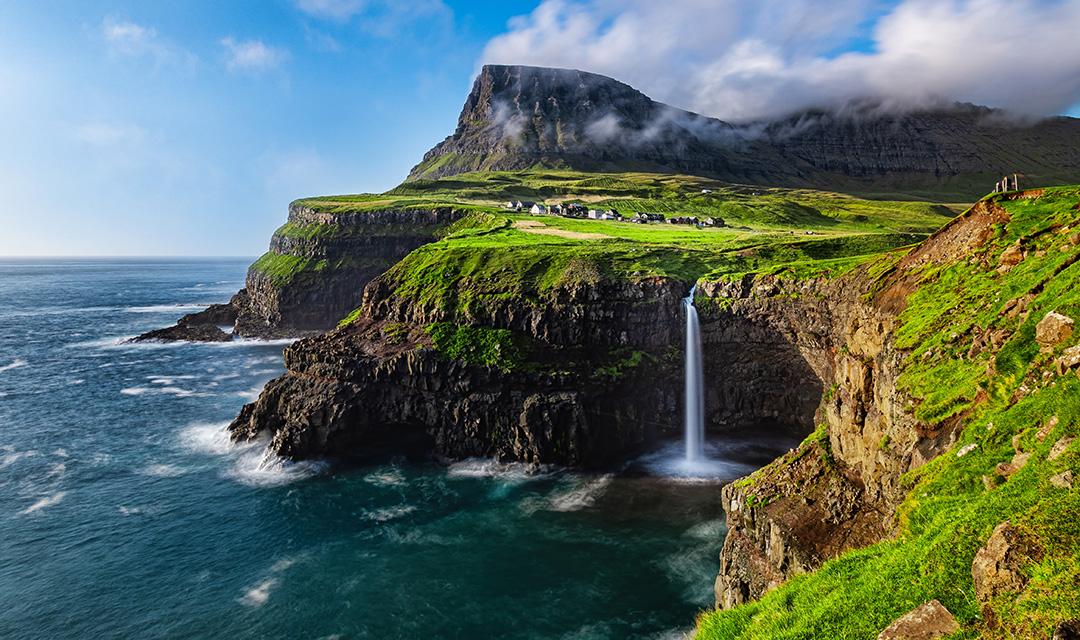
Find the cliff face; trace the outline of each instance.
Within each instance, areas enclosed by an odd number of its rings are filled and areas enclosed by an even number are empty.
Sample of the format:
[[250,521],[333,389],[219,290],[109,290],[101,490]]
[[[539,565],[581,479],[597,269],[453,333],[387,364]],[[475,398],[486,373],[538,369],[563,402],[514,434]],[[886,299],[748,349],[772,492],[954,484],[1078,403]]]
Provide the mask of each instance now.
[[1003,113],[963,104],[896,114],[871,103],[854,104],[839,112],[809,111],[775,121],[734,125],[658,103],[623,83],[599,75],[572,70],[492,65],[483,67],[464,106],[455,132],[428,152],[410,174],[410,179],[431,179],[477,170],[520,170],[538,165],[586,170],[680,172],[743,183],[845,190],[899,190],[937,192],[977,198],[1005,173],[1018,172],[1043,185],[1073,181],[1080,171],[1080,120],[1057,117],[1033,124],[1010,123]]
[[[556,288],[538,305],[518,299],[498,299],[474,309],[472,319],[484,328],[459,328],[445,310],[400,298],[382,278],[367,287],[360,319],[321,337],[304,339],[286,350],[287,373],[267,386],[257,402],[247,406],[231,426],[234,438],[249,439],[270,435],[272,450],[283,457],[352,456],[415,447],[447,457],[487,456],[526,462],[594,466],[613,462],[672,429],[677,411],[677,355],[673,359],[668,348],[679,336],[678,302],[686,284],[661,278],[634,283],[576,285]],[[487,344],[493,339],[496,359],[491,364],[445,357],[433,326],[451,332],[455,340]]]
[[425,210],[401,210],[325,213],[297,202],[290,205],[288,223],[276,232],[271,240],[269,252],[249,269],[245,288],[249,300],[238,312],[237,333],[243,336],[301,335],[323,331],[334,326],[359,304],[364,286],[414,249],[436,239],[438,231],[463,216],[463,212],[449,208]]
[[[963,413],[933,425],[915,418],[916,401],[898,384],[909,352],[894,345],[898,319],[923,270],[938,264],[961,261],[982,247],[994,236],[994,226],[1008,221],[1008,214],[991,201],[983,201],[949,224],[897,263],[890,273],[875,282],[862,271],[839,279],[782,280],[765,276],[701,285],[712,305],[704,305],[703,324],[713,369],[739,372],[725,389],[742,413],[789,415],[792,422],[820,425],[813,438],[749,478],[723,487],[722,496],[729,526],[716,583],[716,606],[726,609],[757,598],[794,575],[809,572],[840,553],[879,541],[896,532],[895,511],[909,489],[901,485],[903,476],[941,454],[955,442],[963,422]],[[760,402],[738,404],[742,388]],[[730,397],[722,406],[734,406]]]
[[[146,333],[135,340],[229,341],[234,336],[261,338],[294,337],[316,334],[331,328],[358,306],[365,285],[413,250],[436,239],[440,231],[465,215],[464,211],[450,208],[323,212],[299,202],[290,204],[288,222],[273,234],[268,252],[249,267],[244,288],[226,304],[213,305],[206,310],[184,316],[175,326]],[[233,327],[231,334],[220,327]]]

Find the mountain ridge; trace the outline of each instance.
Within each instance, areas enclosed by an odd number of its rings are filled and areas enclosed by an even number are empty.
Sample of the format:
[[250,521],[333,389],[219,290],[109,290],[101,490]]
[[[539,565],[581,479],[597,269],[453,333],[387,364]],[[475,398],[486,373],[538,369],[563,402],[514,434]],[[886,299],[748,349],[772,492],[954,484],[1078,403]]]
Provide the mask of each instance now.
[[595,171],[648,171],[689,174],[748,184],[822,188],[864,193],[889,190],[941,194],[969,198],[984,195],[1003,174],[1019,173],[1041,184],[1070,183],[1080,178],[1080,119],[1060,116],[1026,124],[1009,120],[1004,111],[960,103],[895,113],[869,100],[852,103],[840,110],[810,109],[784,118],[735,125],[658,102],[626,84],[599,74],[569,69],[486,64],[477,77],[463,107],[455,132],[431,149],[411,171],[408,180],[435,179],[472,171],[525,169],[537,166]]

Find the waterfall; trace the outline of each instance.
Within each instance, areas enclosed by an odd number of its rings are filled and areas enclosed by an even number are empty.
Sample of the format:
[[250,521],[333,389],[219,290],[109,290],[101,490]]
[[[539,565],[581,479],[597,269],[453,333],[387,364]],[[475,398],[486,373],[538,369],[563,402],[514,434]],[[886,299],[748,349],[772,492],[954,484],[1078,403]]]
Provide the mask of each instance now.
[[685,416],[684,420],[686,455],[687,462],[703,460],[704,430],[704,394],[702,370],[702,352],[697,311],[694,306],[695,284],[687,297],[682,300],[686,313],[685,383]]

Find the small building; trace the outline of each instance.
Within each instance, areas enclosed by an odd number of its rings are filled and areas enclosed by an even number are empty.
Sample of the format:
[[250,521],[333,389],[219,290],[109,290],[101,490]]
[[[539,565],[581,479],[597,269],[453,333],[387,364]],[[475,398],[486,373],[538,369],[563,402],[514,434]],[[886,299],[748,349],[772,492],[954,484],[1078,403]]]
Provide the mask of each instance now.
[[548,213],[547,208],[544,204],[535,203],[529,210],[529,212],[535,215],[543,215]]
[[597,209],[589,209],[587,212],[587,218],[597,220],[601,219],[603,212]]
[[722,227],[727,226],[725,222],[722,218],[716,217],[706,217],[702,222],[703,226],[716,227]]
[[712,190],[710,189],[702,189],[701,192],[703,194],[708,194],[712,193]]
[[512,210],[516,210],[518,204],[514,201],[509,201],[504,204],[506,209]]

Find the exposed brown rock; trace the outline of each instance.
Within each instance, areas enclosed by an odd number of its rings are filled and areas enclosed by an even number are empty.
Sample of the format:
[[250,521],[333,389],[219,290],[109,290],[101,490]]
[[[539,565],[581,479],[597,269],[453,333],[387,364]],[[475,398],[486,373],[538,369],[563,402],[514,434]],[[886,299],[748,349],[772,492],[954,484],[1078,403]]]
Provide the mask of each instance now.
[[1080,367],[1080,345],[1075,345],[1064,350],[1061,355],[1055,360],[1055,367],[1058,375],[1063,375],[1070,370],[1075,368]]
[[946,636],[959,631],[960,627],[955,618],[936,598],[924,604],[899,618],[877,636],[877,640],[932,640]]
[[1059,417],[1055,415],[1050,417],[1044,425],[1037,431],[1036,437],[1039,442],[1043,442],[1045,439],[1059,423]]
[[1072,318],[1056,312],[1048,312],[1036,327],[1036,340],[1044,350],[1048,350],[1066,340],[1072,335],[1074,322]]
[[1008,522],[1003,522],[996,527],[984,546],[977,551],[972,564],[972,574],[977,598],[983,605],[983,616],[991,619],[994,613],[986,604],[993,598],[1004,593],[1020,592],[1028,582],[1021,569],[1028,564],[1039,560],[1044,552],[1035,540]]
[[1071,470],[1066,470],[1049,478],[1049,482],[1055,487],[1065,489],[1071,489],[1073,485],[1073,474]]
[[1053,445],[1048,455],[1048,460],[1055,460],[1064,453],[1074,440],[1076,438],[1070,437],[1062,437]]
[[1014,244],[1007,248],[1001,255],[999,259],[999,266],[997,270],[1000,274],[1007,272],[1017,265],[1022,262],[1025,256],[1023,249],[1019,244]]
[[1052,638],[1052,640],[1080,640],[1080,619],[1074,619],[1061,622],[1055,628]]

